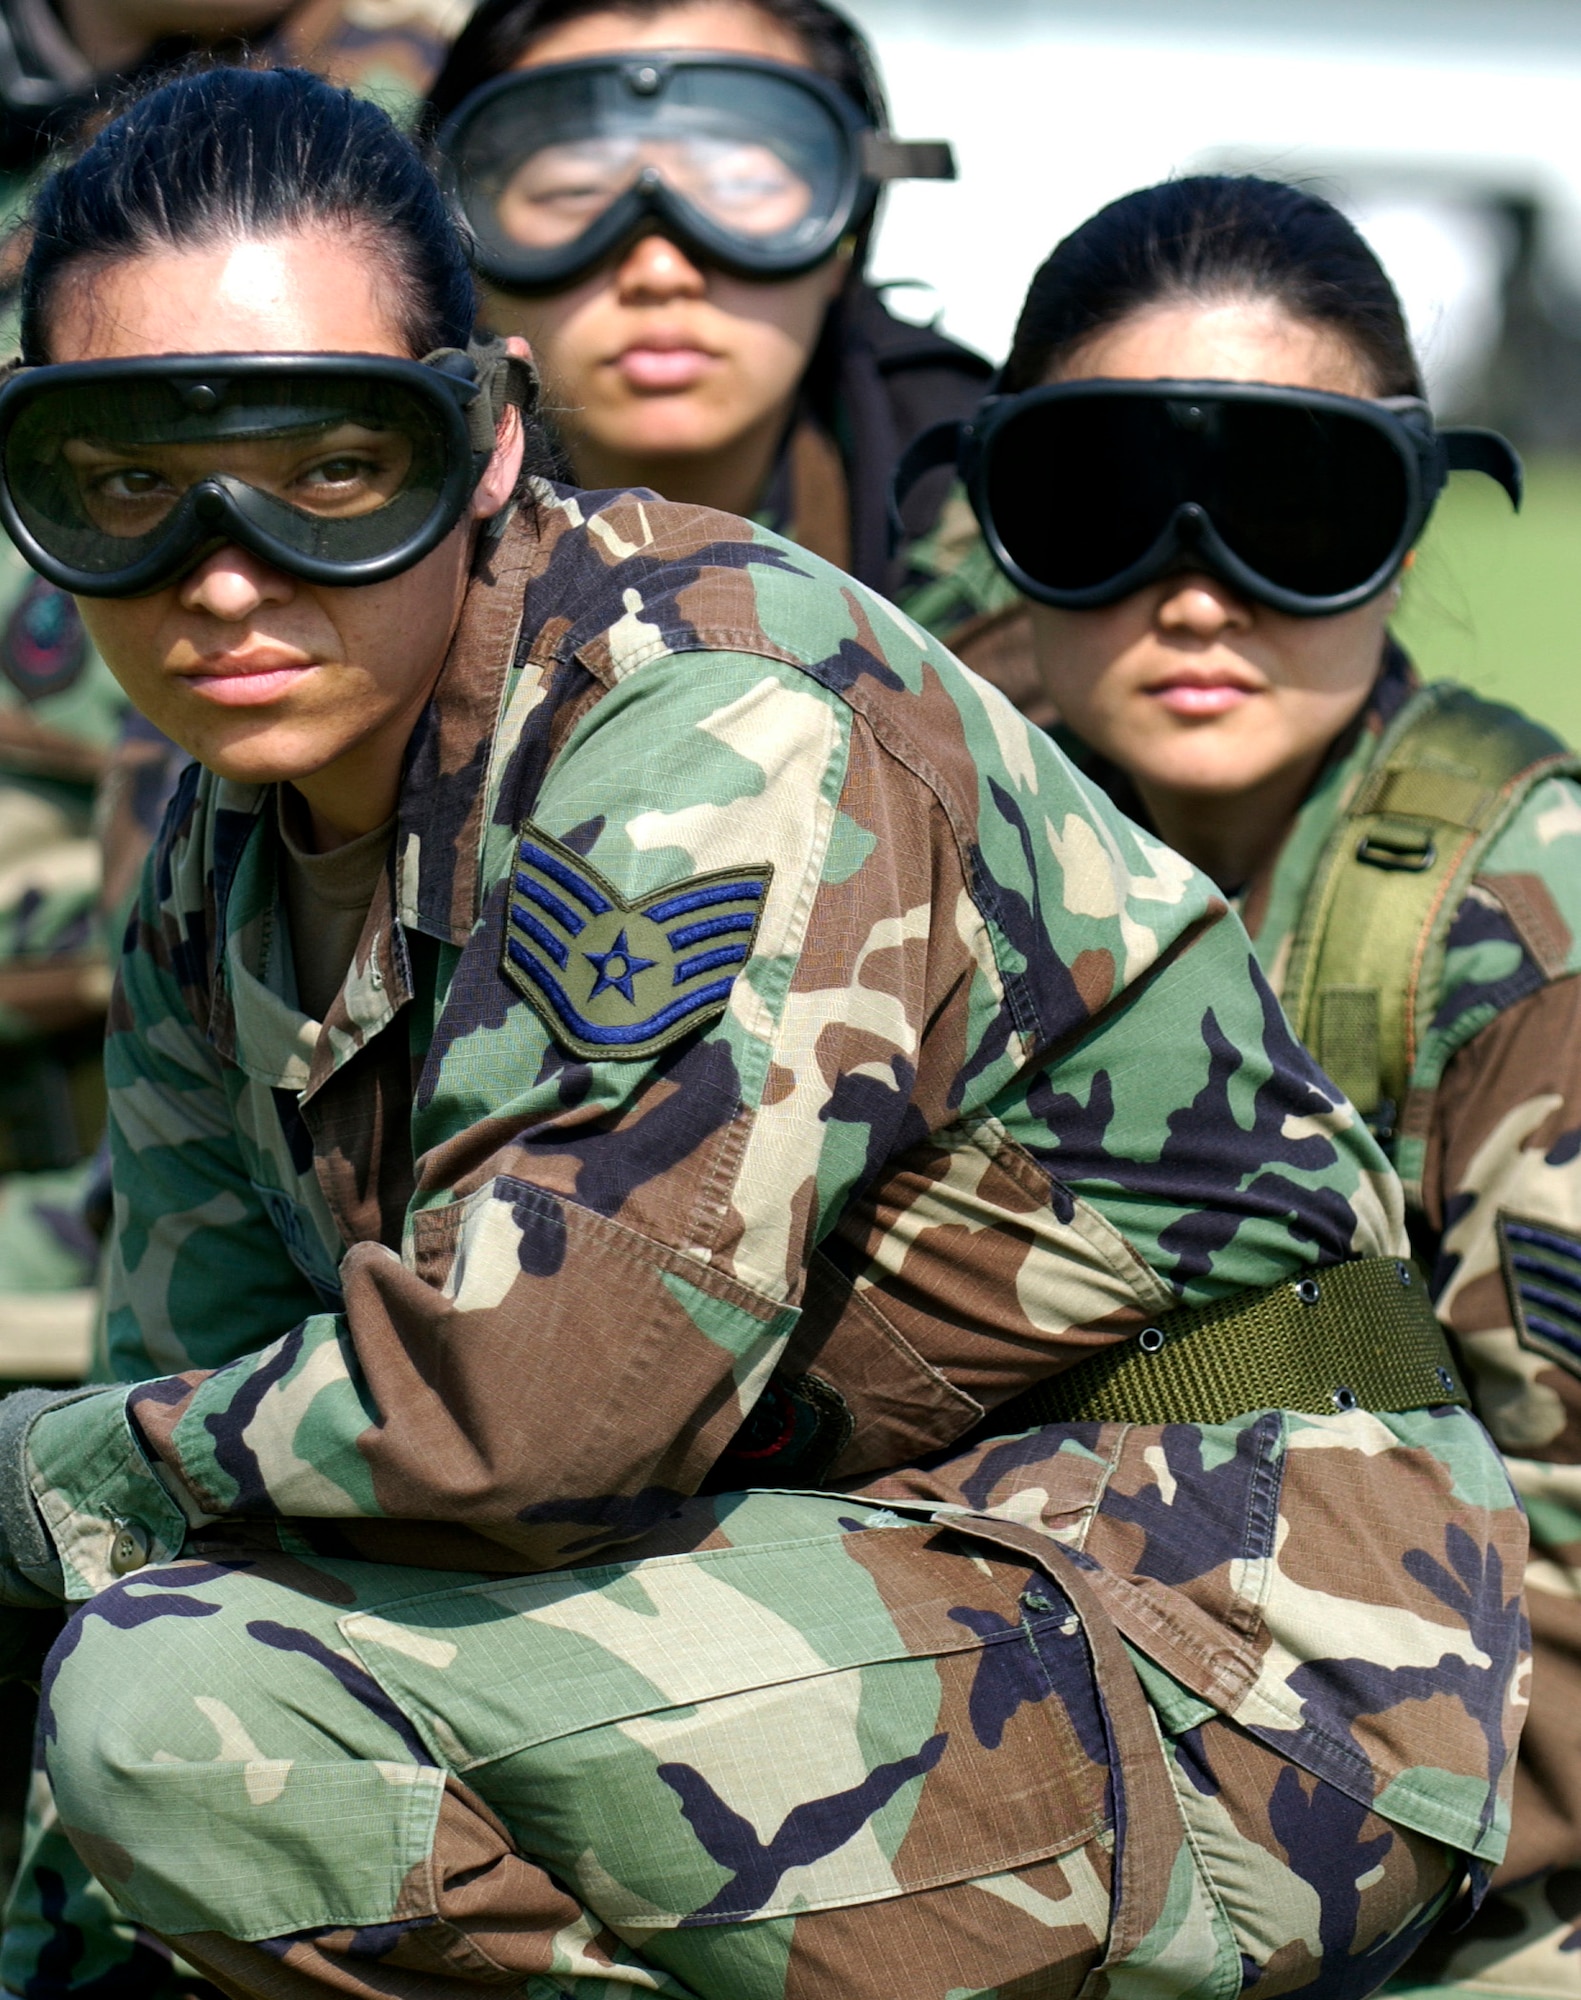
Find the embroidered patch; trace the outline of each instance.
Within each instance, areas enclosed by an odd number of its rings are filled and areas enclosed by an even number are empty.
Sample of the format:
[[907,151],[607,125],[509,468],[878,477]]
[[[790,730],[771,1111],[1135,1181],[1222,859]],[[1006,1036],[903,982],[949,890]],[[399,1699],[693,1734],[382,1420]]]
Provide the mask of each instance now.
[[1581,1376],[1581,1239],[1555,1227],[1501,1214],[1497,1224],[1503,1270],[1520,1344],[1577,1376]]
[[32,702],[68,689],[80,675],[88,655],[88,641],[73,597],[40,577],[35,577],[23,593],[0,636],[0,667],[25,700]]
[[644,1059],[724,1012],[737,971],[750,957],[772,871],[769,864],[696,876],[631,902],[581,856],[528,823],[519,833],[516,864],[506,910],[502,963],[505,974],[539,1014],[562,1049],[585,1058]]

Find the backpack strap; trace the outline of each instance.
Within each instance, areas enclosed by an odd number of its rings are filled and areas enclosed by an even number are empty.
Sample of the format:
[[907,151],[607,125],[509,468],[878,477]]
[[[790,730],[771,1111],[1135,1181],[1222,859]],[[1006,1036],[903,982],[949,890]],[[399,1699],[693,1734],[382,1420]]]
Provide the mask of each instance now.
[[[1387,1145],[1393,1140],[1439,996],[1449,926],[1484,856],[1535,785],[1553,774],[1581,774],[1581,762],[1555,734],[1508,706],[1486,700],[1451,681],[1419,690],[1395,718],[1319,859],[1294,934],[1283,999],[1298,1034]],[[1424,1130],[1423,1107],[1413,1102],[1411,1124]],[[1408,1199],[1417,1204],[1420,1191],[1407,1182]]]

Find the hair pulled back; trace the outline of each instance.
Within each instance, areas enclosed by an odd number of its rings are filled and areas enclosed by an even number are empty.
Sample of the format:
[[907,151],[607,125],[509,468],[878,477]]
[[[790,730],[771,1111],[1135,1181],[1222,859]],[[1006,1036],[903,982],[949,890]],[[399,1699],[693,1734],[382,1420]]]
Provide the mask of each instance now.
[[[540,36],[565,23],[593,15],[614,14],[641,20],[685,4],[685,0],[483,0],[457,39],[427,99],[427,119],[435,128],[477,87],[510,69]],[[802,41],[810,69],[848,97],[876,129],[888,127],[888,109],[875,60],[868,43],[854,24],[823,0],[738,0],[740,4],[783,26]]]
[[1306,190],[1254,176],[1208,175],[1177,179],[1132,193],[1105,206],[1060,243],[1032,279],[1002,380],[1008,392],[1034,387],[1094,336],[1143,309],[1173,302],[1269,301],[1300,321],[1328,328],[1345,339],[1371,372],[1378,396],[1422,396],[1425,392],[1397,296],[1377,257],[1350,221],[1328,201]]
[[472,334],[477,300],[465,249],[419,152],[380,109],[304,71],[215,68],[181,76],[137,99],[101,130],[84,152],[45,181],[33,208],[31,247],[20,285],[21,345],[28,363],[47,361],[50,316],[59,306],[62,281],[109,262],[157,249],[215,246],[317,227],[366,245],[390,273],[398,323],[415,357],[443,346],[464,347]]

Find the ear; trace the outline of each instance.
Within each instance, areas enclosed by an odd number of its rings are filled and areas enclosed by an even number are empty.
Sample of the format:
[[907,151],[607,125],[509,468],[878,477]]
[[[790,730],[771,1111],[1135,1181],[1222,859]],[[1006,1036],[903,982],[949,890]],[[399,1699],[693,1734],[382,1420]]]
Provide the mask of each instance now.
[[823,267],[825,279],[824,295],[831,304],[848,282],[856,251],[856,237],[846,235]]
[[[469,502],[473,518],[486,519],[500,512],[510,500],[519,479],[525,451],[525,431],[521,409],[511,404],[505,410],[498,428],[495,451]],[[526,341],[519,335],[511,335],[506,340],[507,351],[524,359],[531,360],[531,351]]]

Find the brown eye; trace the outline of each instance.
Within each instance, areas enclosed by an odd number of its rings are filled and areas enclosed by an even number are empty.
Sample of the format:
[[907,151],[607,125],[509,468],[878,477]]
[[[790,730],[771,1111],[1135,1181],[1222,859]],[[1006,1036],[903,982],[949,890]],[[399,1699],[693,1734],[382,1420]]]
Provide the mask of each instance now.
[[112,499],[142,499],[158,490],[164,483],[160,475],[146,468],[129,467],[119,469],[93,482],[95,490]]
[[324,461],[308,475],[310,482],[325,484],[350,484],[368,477],[377,469],[370,460],[348,456],[344,456]]

